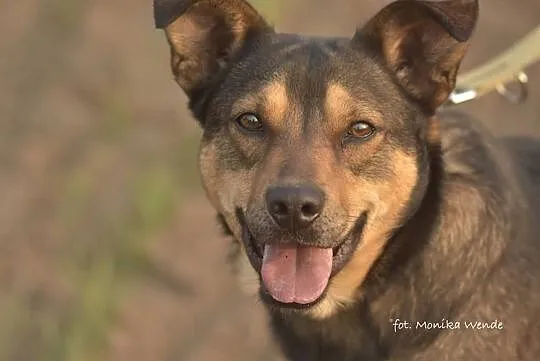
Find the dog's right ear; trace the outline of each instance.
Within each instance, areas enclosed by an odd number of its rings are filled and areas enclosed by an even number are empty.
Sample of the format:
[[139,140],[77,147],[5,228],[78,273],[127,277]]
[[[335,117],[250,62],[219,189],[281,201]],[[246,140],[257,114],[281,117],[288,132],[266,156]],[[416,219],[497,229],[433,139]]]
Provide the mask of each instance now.
[[171,68],[176,80],[187,95],[191,96],[194,91],[204,88],[205,84],[222,69],[225,68],[251,37],[266,32],[274,31],[257,11],[245,0],[154,0],[154,16],[156,28],[164,29],[171,51]]

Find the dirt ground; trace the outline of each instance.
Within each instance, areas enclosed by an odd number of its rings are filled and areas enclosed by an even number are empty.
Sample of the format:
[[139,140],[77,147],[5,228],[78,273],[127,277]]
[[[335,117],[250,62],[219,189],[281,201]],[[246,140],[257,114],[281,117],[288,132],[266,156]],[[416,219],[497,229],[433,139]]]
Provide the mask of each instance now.
[[[200,131],[186,109],[186,99],[172,80],[168,68],[168,51],[162,34],[153,29],[151,0],[21,0],[0,2],[0,234],[0,361],[71,361],[96,360],[119,361],[207,361],[280,360],[266,331],[265,318],[258,301],[241,295],[225,265],[226,240],[220,238],[212,210],[203,195],[196,170],[196,151]],[[358,24],[372,16],[387,0],[280,0],[252,1],[282,31],[324,35],[351,35]],[[540,23],[540,1],[481,0],[481,21],[463,70],[467,70],[499,53]],[[540,138],[540,63],[528,69],[531,81],[529,102],[515,107],[494,94],[462,107],[500,134],[529,134]]]

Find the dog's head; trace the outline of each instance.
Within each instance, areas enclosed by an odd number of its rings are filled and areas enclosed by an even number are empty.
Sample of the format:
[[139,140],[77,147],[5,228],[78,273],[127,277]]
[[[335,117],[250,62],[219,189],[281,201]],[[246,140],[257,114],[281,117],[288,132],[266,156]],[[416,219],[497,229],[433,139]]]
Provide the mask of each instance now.
[[351,304],[357,296],[359,287],[395,230],[417,209],[425,191],[429,176],[429,144],[437,142],[437,123],[432,117],[454,88],[458,70],[477,20],[478,0],[421,1],[401,0],[388,5],[349,39],[317,38],[278,33],[244,0],[154,0],[156,25],[164,29],[171,51],[171,67],[176,80],[189,98],[192,111],[204,129],[200,153],[200,170],[207,195],[241,246],[241,256],[237,261],[245,266],[242,272],[252,272],[263,300],[274,307],[300,309],[320,318],[332,314],[338,305]]

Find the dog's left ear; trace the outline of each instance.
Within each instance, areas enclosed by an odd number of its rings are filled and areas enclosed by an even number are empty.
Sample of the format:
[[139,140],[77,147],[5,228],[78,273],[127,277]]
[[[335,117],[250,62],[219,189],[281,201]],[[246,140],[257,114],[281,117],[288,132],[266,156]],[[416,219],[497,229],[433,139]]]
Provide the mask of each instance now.
[[188,96],[192,96],[194,92],[203,88],[222,69],[228,66],[234,57],[242,50],[249,38],[264,33],[274,31],[256,10],[245,0],[154,0],[154,14],[155,26],[159,29],[164,29],[171,51],[171,65],[172,71],[178,83]]
[[475,28],[478,17],[478,0],[434,0],[430,1],[408,0],[399,0],[387,6],[354,35],[353,42],[362,42],[375,51],[395,76],[397,81],[413,99],[419,103],[428,111],[433,113],[443,104],[454,89],[458,70],[469,46],[468,42]]

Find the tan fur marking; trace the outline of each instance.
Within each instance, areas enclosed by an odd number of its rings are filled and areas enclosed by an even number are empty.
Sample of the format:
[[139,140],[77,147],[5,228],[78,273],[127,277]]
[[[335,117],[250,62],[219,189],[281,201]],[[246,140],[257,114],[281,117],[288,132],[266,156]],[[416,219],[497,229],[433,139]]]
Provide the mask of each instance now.
[[214,208],[219,212],[224,212],[219,202],[219,198],[217,194],[218,185],[217,180],[218,176],[216,166],[217,161],[216,146],[213,142],[208,143],[203,141],[201,144],[199,154],[199,169],[202,179],[203,187],[209,200]]
[[283,122],[286,118],[287,113],[289,108],[289,101],[285,84],[281,81],[274,81],[271,83],[262,90],[262,94],[264,99],[264,103],[263,108],[266,115],[270,120],[279,123]]
[[[242,172],[238,174],[231,174],[228,172],[220,172],[216,167],[217,162],[215,144],[211,143],[207,144],[203,143],[200,154],[200,171],[207,196],[213,206],[225,219],[230,229],[236,240],[241,240],[242,232],[239,223],[235,220],[233,200],[247,203],[250,192],[245,187],[250,184],[251,173],[246,172]],[[246,293],[250,295],[255,295],[259,287],[259,280],[257,274],[249,262],[243,243],[239,241],[240,254],[231,261],[235,263],[237,271],[236,276],[241,289]]]
[[440,126],[440,121],[434,117],[433,117],[429,119],[429,120],[427,139],[428,144],[435,146],[440,145],[441,141]]
[[334,83],[330,83],[327,88],[325,109],[327,113],[327,116],[332,117],[332,116],[337,117],[342,114],[346,114],[350,109],[351,105],[354,101],[352,97],[348,91],[344,87],[339,84]]
[[312,317],[320,319],[328,317],[335,313],[339,308],[352,304],[359,296],[357,289],[362,283],[374,263],[380,255],[383,248],[388,240],[389,235],[395,228],[400,226],[399,219],[417,181],[417,170],[415,158],[396,150],[391,161],[395,165],[392,179],[379,182],[367,181],[350,177],[344,180],[348,184],[347,189],[351,190],[347,196],[350,201],[348,208],[358,210],[363,208],[369,210],[369,219],[365,226],[361,243],[350,261],[338,275],[332,280],[328,290],[326,299],[310,313]]
[[370,120],[377,121],[381,118],[381,114],[372,108],[374,107],[368,101],[356,98],[351,95],[348,90],[338,83],[330,83],[327,88],[325,103],[325,112],[330,125],[337,130],[341,131],[346,122],[364,120],[356,118],[361,115],[364,118]]
[[232,232],[237,239],[241,239],[242,231],[235,217],[235,207],[239,204],[247,204],[248,199],[250,192],[249,186],[251,182],[253,172],[249,171],[237,172],[233,173],[220,170],[218,166],[216,151],[216,145],[213,143],[203,144],[200,153],[200,159],[199,166],[204,188],[208,198],[214,207],[225,219]]
[[288,119],[287,115],[291,110],[291,106],[284,81],[277,79],[272,81],[264,87],[258,93],[251,94],[239,99],[233,104],[232,109],[233,117],[245,112],[261,112],[262,120],[272,127],[278,128]]

